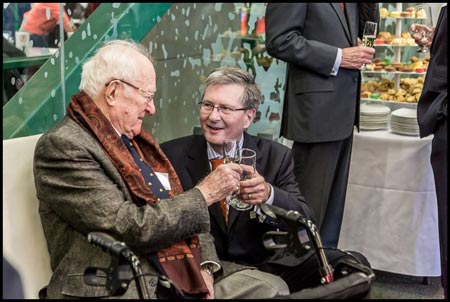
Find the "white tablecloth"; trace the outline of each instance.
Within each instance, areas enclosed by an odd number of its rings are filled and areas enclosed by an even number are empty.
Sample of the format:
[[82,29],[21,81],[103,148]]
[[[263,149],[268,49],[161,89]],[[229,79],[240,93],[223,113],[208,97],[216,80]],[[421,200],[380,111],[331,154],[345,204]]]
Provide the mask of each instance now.
[[345,208],[338,248],[358,251],[366,256],[374,269],[413,276],[440,276],[439,247],[437,221],[437,204],[430,158],[432,136],[421,139],[419,137],[398,135],[386,130],[384,131],[367,131],[354,134],[354,140]]

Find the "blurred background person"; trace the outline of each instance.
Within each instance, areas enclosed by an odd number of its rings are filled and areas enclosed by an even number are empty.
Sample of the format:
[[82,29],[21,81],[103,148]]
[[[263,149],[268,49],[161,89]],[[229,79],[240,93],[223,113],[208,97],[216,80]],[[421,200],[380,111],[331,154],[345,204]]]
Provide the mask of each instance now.
[[[32,41],[32,47],[58,47],[59,43],[59,38],[55,41],[53,33],[56,29],[60,21],[60,9],[61,3],[32,3],[30,10],[24,13],[23,20],[20,29],[22,31],[30,32],[30,41]],[[63,24],[65,35],[68,33],[72,33],[76,28],[70,21],[70,19],[63,6]],[[57,33],[55,37],[59,37],[59,33]]]
[[30,3],[3,3],[3,36],[8,35],[5,37],[10,43],[15,44],[15,32],[19,30],[22,22],[24,13],[32,8]]

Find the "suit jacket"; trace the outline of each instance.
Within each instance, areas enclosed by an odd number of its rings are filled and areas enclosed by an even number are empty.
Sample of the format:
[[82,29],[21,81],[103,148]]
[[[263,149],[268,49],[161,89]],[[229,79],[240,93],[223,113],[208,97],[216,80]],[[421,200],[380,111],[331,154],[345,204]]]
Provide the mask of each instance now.
[[[224,221],[219,204],[215,203],[209,207],[211,222],[211,233],[214,237],[217,253],[220,259],[250,265],[259,264],[275,253],[266,250],[262,242],[262,236],[268,231],[275,230],[272,226],[258,222],[258,217],[251,211],[237,211],[230,207],[227,226]],[[293,161],[290,149],[276,142],[255,137],[245,133],[243,147],[255,150],[257,155],[256,168],[259,173],[265,177],[266,181],[273,185],[274,193],[274,201],[273,205],[290,210],[296,210],[311,219],[312,215],[308,206],[298,188],[293,171]],[[211,171],[207,155],[207,143],[203,135],[193,135],[173,140],[160,145],[172,163],[185,190],[192,188]]]
[[[108,296],[105,286],[86,285],[83,280],[84,270],[88,267],[108,267],[112,257],[87,241],[87,233],[95,231],[106,232],[118,240],[124,242],[139,256],[143,271],[149,274],[146,279],[150,294],[154,297],[156,284],[156,272],[148,260],[148,254],[179,241],[203,232],[209,232],[209,217],[204,198],[199,190],[194,189],[158,203],[139,207],[134,204],[128,187],[104,150],[90,134],[67,116],[41,137],[36,146],[34,161],[34,174],[36,190],[39,201],[39,210],[50,254],[53,273],[47,291],[49,298],[74,297],[99,297]],[[202,260],[218,260],[212,242],[206,245],[202,243]],[[135,282],[130,282],[130,286],[123,297],[138,298]],[[215,259],[205,258],[205,255],[216,255]],[[99,278],[104,284],[105,278]]]
[[287,62],[287,71],[283,115],[281,127],[281,135],[291,140],[308,143],[340,140],[349,137],[355,125],[359,126],[359,100],[361,75],[359,70],[340,68],[336,77],[330,75],[337,56],[338,48],[357,46],[357,36],[361,37],[365,21],[371,21],[378,22],[379,15],[377,3],[345,3],[345,15],[339,3],[269,3],[266,10],[266,50],[272,56]]
[[436,26],[436,30],[433,42],[430,48],[430,60],[421,96],[418,103],[417,114],[421,138],[434,133],[440,123],[447,119],[447,55],[447,4],[441,10]]

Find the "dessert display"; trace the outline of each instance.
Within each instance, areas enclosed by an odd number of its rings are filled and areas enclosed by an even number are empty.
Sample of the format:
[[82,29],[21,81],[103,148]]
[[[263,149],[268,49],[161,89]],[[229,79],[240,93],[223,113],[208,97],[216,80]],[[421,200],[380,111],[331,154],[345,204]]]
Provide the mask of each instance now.
[[392,36],[389,32],[379,32],[378,36],[374,42],[374,44],[378,45],[383,44],[399,46],[417,46],[414,39],[412,38],[410,33],[407,31],[403,31],[401,35],[401,37],[396,37]]
[[391,60],[387,59],[382,60],[382,59],[378,57],[374,59],[372,64],[366,64],[368,71],[401,72],[411,72],[422,73],[427,70],[429,61],[429,57],[423,58],[419,58],[415,56],[412,56],[409,62],[391,62]]
[[416,12],[416,9],[413,7],[409,7],[405,9],[402,11],[392,11],[390,12],[387,8],[383,7],[382,6],[379,10],[380,18],[382,19],[390,17],[391,18],[426,18],[426,14],[424,10],[420,10]]
[[397,89],[394,88],[394,81],[384,78],[379,81],[374,80],[370,80],[366,82],[361,84],[361,98],[377,99],[381,100],[390,101],[404,102],[411,103],[417,103],[422,91],[423,87],[424,80],[423,76],[418,78],[404,78],[400,79],[400,87]]
[[403,105],[395,104],[396,107],[415,107],[421,94],[425,77],[424,76],[428,68],[429,58],[422,55],[416,54],[416,49],[413,47],[418,47],[411,35],[409,28],[410,24],[417,22],[415,18],[421,18],[425,17],[425,11],[417,9],[417,7],[409,7],[402,3],[398,3],[394,5],[394,9],[390,9],[391,4],[380,7],[380,18],[389,20],[380,21],[380,25],[379,32],[374,42],[376,53],[371,64],[366,64],[366,68],[362,73],[363,77],[361,87],[360,94],[362,101],[370,104],[384,102],[390,107],[395,105],[389,103],[396,102],[409,103],[409,105]]

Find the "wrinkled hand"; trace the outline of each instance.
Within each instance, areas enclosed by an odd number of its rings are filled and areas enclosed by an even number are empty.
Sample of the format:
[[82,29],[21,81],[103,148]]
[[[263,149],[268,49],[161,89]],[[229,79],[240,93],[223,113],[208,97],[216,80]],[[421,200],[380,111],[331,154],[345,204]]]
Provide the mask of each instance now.
[[270,193],[265,181],[264,177],[262,176],[256,171],[253,174],[253,167],[245,165],[239,165],[242,167],[243,173],[246,173],[248,179],[240,181],[240,189],[238,197],[240,200],[246,203],[256,205],[263,203],[268,199]]
[[199,183],[196,187],[200,190],[205,198],[208,207],[209,206],[218,201],[235,192],[239,191],[241,168],[238,164],[230,163],[226,164],[223,164],[219,166]]
[[206,285],[210,294],[206,295],[205,299],[215,299],[214,286],[214,277],[209,275],[205,270],[201,270],[201,273]]
[[425,25],[421,24],[412,24],[410,27],[411,32],[412,30],[412,34],[411,36],[419,46],[430,46],[432,42],[434,34],[435,28],[431,28]]
[[342,50],[342,59],[340,67],[350,69],[359,69],[365,64],[371,64],[372,60],[375,53],[375,49],[371,47],[361,46],[354,46],[356,47],[344,48]]

